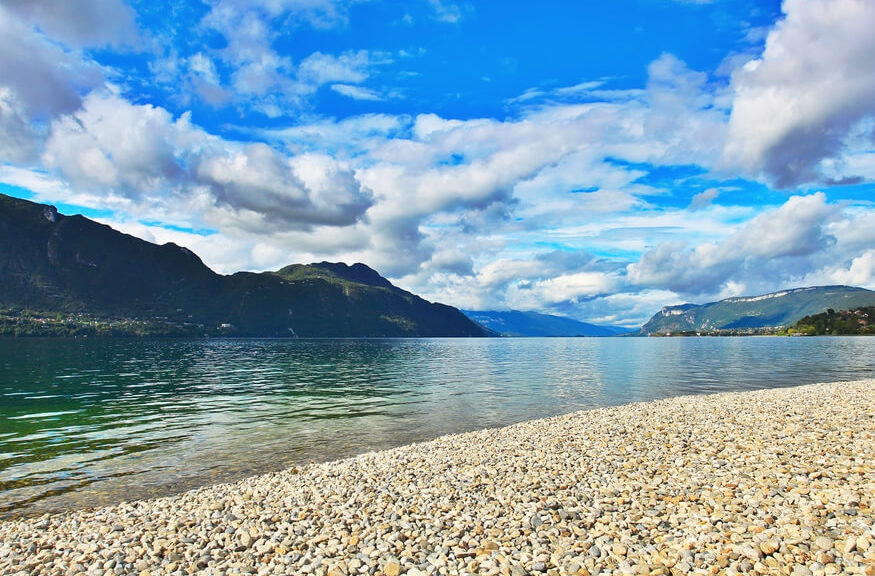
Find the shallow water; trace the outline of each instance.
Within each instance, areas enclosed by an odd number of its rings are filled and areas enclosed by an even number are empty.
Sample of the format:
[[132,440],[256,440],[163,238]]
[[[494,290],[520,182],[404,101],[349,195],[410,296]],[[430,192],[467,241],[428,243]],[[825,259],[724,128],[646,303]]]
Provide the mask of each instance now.
[[690,394],[752,389],[875,377],[875,338],[853,337],[809,338],[748,337],[744,338],[467,339],[336,340],[0,340],[0,516],[19,516],[164,494],[311,461],[330,459],[435,437],[442,434],[496,426],[582,409]]

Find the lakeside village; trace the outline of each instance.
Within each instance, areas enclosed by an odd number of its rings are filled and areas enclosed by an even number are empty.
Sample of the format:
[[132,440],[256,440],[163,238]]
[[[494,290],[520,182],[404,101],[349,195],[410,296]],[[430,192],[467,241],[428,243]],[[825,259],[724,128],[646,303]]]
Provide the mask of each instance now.
[[[0,336],[13,337],[230,337],[237,335],[235,325],[228,323],[222,323],[215,326],[158,316],[150,318],[108,317],[85,313],[44,312],[27,309],[0,308]],[[804,317],[791,326],[735,328],[703,331],[634,332],[626,336],[673,337],[741,336],[805,336],[828,335],[875,335],[875,307],[863,307],[855,309],[835,311],[831,309],[819,314]]]
[[0,336],[13,337],[208,337],[235,336],[235,327],[227,322],[216,326],[208,326],[202,323],[175,320],[165,317],[142,318],[120,317],[106,317],[85,313],[52,313],[30,310],[0,309]]

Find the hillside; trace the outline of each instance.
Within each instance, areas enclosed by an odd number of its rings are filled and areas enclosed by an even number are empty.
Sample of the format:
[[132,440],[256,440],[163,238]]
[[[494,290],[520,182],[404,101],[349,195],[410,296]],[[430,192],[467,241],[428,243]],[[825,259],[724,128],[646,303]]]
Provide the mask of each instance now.
[[53,329],[54,324],[72,326],[102,324],[118,327],[107,334],[211,335],[348,337],[445,336],[483,336],[487,333],[455,308],[430,302],[398,288],[364,264],[323,263],[289,266],[275,272],[241,272],[226,277],[213,272],[193,252],[173,244],[157,245],[119,232],[81,216],[63,216],[53,207],[0,195],[0,333],[9,333],[17,318],[22,326],[38,327],[37,334],[68,334],[70,330]]
[[615,336],[631,331],[623,328],[610,326],[600,326],[582,322],[565,317],[530,312],[512,311],[469,311],[464,311],[468,317],[489,329],[494,331],[504,336],[527,337],[564,337],[587,336]]
[[819,314],[804,317],[797,322],[794,327],[787,331],[792,334],[815,335],[875,335],[875,305],[847,310],[841,310],[837,311],[830,309]]
[[641,329],[642,334],[661,334],[687,332],[713,333],[718,332],[748,332],[771,328],[781,328],[791,326],[804,316],[816,315],[829,309],[842,310],[875,305],[875,292],[861,288],[842,286],[824,286],[792,289],[753,297],[736,297],[701,305],[689,304],[665,307],[651,318]]

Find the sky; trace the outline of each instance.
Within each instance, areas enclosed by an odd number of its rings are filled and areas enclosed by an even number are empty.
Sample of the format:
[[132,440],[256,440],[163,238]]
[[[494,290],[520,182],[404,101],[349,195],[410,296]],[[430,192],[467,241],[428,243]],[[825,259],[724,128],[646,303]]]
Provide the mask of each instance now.
[[470,310],[534,310],[601,324],[638,326],[665,305],[758,294],[800,286],[843,284],[875,288],[875,33],[875,3],[870,0],[663,0],[470,2],[447,0],[0,0],[0,193],[56,205],[64,213],[79,213],[149,241],[187,246],[218,272],[275,270],[287,264],[323,261],[364,262],[400,286],[424,297]]

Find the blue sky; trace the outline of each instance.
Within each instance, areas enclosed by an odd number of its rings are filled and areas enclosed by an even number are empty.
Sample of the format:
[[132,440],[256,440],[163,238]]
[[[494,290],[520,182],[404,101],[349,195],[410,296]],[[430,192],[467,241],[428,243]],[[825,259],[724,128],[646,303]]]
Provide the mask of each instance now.
[[613,2],[463,2],[444,0],[226,0],[179,2],[105,0],[0,0],[0,191],[82,213],[149,241],[185,244],[219,272],[275,269],[292,262],[363,261],[402,286],[428,298],[471,309],[518,309],[557,313],[596,323],[638,325],[664,305],[819,284],[849,284],[875,288],[875,92],[875,5],[865,0],[708,1],[620,0]]

